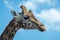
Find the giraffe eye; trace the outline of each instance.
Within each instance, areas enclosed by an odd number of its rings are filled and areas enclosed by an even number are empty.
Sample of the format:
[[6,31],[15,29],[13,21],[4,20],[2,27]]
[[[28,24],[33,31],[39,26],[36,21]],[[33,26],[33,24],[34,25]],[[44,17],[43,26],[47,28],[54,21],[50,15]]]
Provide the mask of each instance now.
[[27,17],[24,17],[25,20],[29,19],[28,15]]

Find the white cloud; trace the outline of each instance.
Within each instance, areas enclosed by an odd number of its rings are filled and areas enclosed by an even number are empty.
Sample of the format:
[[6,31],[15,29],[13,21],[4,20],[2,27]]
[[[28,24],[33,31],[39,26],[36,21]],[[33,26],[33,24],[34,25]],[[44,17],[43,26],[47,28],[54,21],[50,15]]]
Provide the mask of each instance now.
[[40,15],[40,17],[42,17],[47,20],[51,20],[49,21],[52,22],[60,21],[60,11],[59,11],[55,9],[51,9],[49,10],[43,10]]
[[57,3],[57,1],[55,0],[27,0],[29,1],[24,1],[19,3],[19,7],[21,5],[25,5],[27,8],[32,10],[35,11],[41,7],[39,6],[43,6],[41,4],[47,5],[51,7],[55,7]]
[[36,9],[36,5],[32,2],[28,1],[27,2],[23,4],[29,9],[35,10]]
[[57,10],[52,8],[48,10],[43,10],[40,12],[41,13],[36,16],[39,18],[39,19],[44,21],[45,26],[48,26],[45,28],[52,30],[50,29],[55,30],[60,30],[60,23],[59,25],[60,21],[60,10]]
[[22,5],[26,6],[28,10],[36,10],[37,6],[35,5],[37,4],[32,1],[25,1],[27,2],[24,1],[22,2],[20,2],[18,6],[20,7]]
[[42,4],[44,3],[51,4],[51,5],[55,3],[56,5],[57,0],[31,0],[31,1],[39,3],[43,3]]
[[51,0],[30,0],[32,1],[36,1],[42,3],[48,3],[49,2],[50,4]]
[[13,2],[8,2],[7,0],[3,0],[3,1],[7,7],[11,10],[13,10],[13,6],[12,8]]

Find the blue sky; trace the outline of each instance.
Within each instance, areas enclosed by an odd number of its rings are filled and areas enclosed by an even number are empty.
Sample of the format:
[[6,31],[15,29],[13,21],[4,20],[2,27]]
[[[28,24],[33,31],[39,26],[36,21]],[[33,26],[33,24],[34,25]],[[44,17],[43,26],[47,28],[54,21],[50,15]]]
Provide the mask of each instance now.
[[60,40],[60,0],[0,0],[0,36],[8,24],[13,18],[13,16],[12,16],[10,11],[13,10],[15,10],[17,12],[21,12],[21,9],[19,8],[21,5],[25,5],[28,9],[28,10],[32,10],[34,14],[34,15],[40,22],[46,26],[46,31],[45,32],[41,32],[36,29],[37,30],[26,30],[22,29],[18,30],[14,38],[14,40]]

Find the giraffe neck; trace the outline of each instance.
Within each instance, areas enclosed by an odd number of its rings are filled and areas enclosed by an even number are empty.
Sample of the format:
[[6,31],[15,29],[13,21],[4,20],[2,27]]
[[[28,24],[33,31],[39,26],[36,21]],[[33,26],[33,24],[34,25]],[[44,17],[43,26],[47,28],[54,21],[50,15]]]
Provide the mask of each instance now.
[[16,23],[15,23],[14,19],[13,19],[6,28],[2,34],[0,40],[13,40],[14,36],[19,28],[21,27],[18,27],[22,25],[20,25]]

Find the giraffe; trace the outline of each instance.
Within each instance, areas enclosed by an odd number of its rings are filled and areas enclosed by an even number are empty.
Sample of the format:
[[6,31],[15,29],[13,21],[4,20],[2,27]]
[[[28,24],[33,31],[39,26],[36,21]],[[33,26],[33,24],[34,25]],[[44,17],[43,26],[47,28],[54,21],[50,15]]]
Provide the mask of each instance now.
[[[21,13],[16,13],[15,11],[11,11],[11,12],[14,17],[7,26],[0,37],[0,40],[13,40],[14,37],[16,33],[20,28],[27,29],[37,29],[43,32],[44,30],[45,32],[45,26],[40,23],[34,16],[31,10],[27,11],[26,7],[22,5],[21,5],[20,9],[21,7],[22,11]],[[29,15],[28,16],[28,14],[29,14]]]

